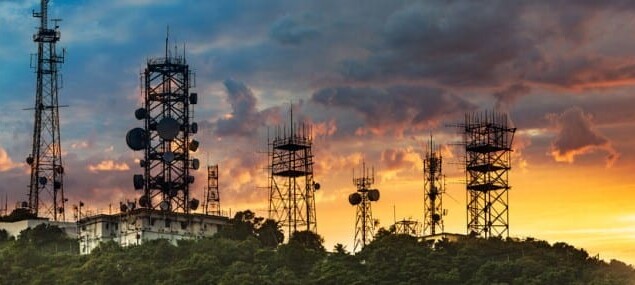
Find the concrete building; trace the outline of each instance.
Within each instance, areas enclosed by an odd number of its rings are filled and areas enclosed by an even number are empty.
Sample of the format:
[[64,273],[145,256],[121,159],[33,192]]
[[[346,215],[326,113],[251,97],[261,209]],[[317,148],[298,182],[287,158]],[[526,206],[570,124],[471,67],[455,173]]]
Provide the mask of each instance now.
[[212,236],[219,231],[220,227],[227,224],[228,217],[199,214],[188,214],[140,208],[117,214],[111,215],[101,214],[83,218],[78,222],[80,251],[81,254],[88,254],[101,243],[111,241],[123,246],[137,245],[150,240],[165,239],[176,245],[177,241],[183,239],[198,239]]

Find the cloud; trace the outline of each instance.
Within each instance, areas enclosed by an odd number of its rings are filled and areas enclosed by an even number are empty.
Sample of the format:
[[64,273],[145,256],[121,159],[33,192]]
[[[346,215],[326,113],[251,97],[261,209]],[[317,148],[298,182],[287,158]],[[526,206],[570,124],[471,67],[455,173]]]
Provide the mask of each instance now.
[[518,83],[512,84],[501,90],[495,92],[493,95],[496,99],[496,104],[495,109],[501,111],[508,112],[512,104],[516,102],[516,100],[522,96],[529,94],[531,91],[530,87],[521,82],[522,83]]
[[556,161],[563,162],[573,163],[576,157],[582,155],[594,152],[600,150],[607,153],[606,161],[609,166],[613,164],[619,155],[613,147],[609,140],[597,131],[592,124],[592,117],[584,112],[580,107],[572,107],[559,114],[551,114],[549,118],[559,131],[551,146],[551,154]]
[[309,40],[319,36],[319,30],[311,25],[311,15],[306,15],[301,18],[294,17],[286,15],[274,22],[272,26],[269,34],[271,38],[285,45],[299,45]]
[[22,166],[21,164],[13,162],[10,156],[9,156],[4,148],[0,147],[0,172],[2,172],[10,170]]
[[118,163],[112,160],[104,160],[95,165],[88,165],[88,167],[89,171],[93,172],[114,171],[126,171],[130,169],[128,165],[124,162]]
[[262,111],[256,110],[257,99],[250,88],[242,82],[228,79],[223,82],[227,90],[227,101],[231,104],[232,110],[231,114],[225,118],[221,118],[216,122],[215,129],[215,134],[219,136],[253,136],[260,127],[265,125],[271,117],[275,116],[278,112],[277,108],[269,109]]
[[[419,130],[436,125],[441,119],[476,108],[473,104],[462,98],[439,89],[416,86],[405,86],[401,85],[383,88],[369,87],[351,87],[347,86],[327,88],[316,91],[311,98],[312,103],[320,104],[330,108],[339,108],[345,112],[354,111],[363,118],[363,124],[355,130],[338,129],[337,131],[355,132],[362,135],[367,133],[376,134],[394,134],[400,136],[406,131]],[[338,126],[344,125],[338,122]]]

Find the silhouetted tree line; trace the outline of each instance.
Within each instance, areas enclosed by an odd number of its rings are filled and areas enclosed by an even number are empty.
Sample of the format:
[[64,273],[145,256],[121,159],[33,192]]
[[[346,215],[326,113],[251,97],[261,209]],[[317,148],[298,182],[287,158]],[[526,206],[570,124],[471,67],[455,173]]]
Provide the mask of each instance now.
[[407,235],[396,235],[387,230],[380,230],[375,239],[360,252],[352,256],[341,243],[336,245],[332,253],[325,251],[322,237],[311,232],[296,232],[287,243],[281,244],[283,235],[277,222],[257,217],[249,210],[238,214],[214,238],[182,241],[176,247],[164,240],[151,241],[141,245],[122,248],[114,243],[104,243],[89,255],[79,256],[76,246],[69,246],[69,242],[76,242],[64,237],[62,232],[54,227],[42,226],[23,232],[17,240],[10,239],[0,231],[0,284],[635,284],[635,269],[615,259],[607,263],[565,243],[549,243],[529,238],[523,241],[467,238],[452,243],[445,240],[432,244]]

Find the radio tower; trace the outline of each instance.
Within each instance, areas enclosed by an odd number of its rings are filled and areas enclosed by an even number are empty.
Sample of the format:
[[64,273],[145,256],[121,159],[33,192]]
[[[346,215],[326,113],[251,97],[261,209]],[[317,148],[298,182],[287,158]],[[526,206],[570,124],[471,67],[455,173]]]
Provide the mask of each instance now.
[[194,183],[194,176],[190,175],[190,170],[197,170],[201,164],[198,159],[190,157],[190,152],[196,152],[200,143],[190,137],[198,132],[198,124],[190,121],[190,106],[197,103],[198,94],[188,92],[193,86],[193,76],[186,61],[184,56],[172,55],[168,49],[168,38],[166,37],[165,57],[152,58],[147,61],[147,66],[142,76],[143,80],[144,107],[135,110],[135,117],[144,122],[144,128],[134,128],[127,133],[126,140],[129,147],[136,151],[144,150],[144,158],[140,161],[140,165],[144,170],[144,174],[136,174],[133,178],[134,188],[143,192],[138,201],[140,207],[168,212],[178,212],[189,213],[196,210],[199,205],[199,200],[190,198],[190,184]]
[[65,201],[63,187],[63,178],[64,170],[61,155],[58,95],[59,68],[64,61],[64,52],[59,56],[56,49],[56,43],[60,40],[59,19],[52,19],[53,28],[49,28],[48,9],[48,0],[41,0],[39,12],[33,12],[33,17],[40,19],[40,25],[33,37],[38,47],[36,70],[37,77],[35,103],[34,108],[35,112],[32,152],[26,159],[31,169],[28,199],[28,210],[37,217],[49,217],[56,221],[65,219],[64,205]]
[[296,231],[308,231],[317,232],[315,201],[315,191],[320,189],[320,184],[313,181],[313,162],[311,128],[307,124],[294,125],[292,107],[290,113],[290,127],[277,128],[273,140],[269,141],[269,189],[269,218],[279,221],[282,227],[286,229],[287,239]]
[[375,231],[375,222],[373,219],[371,206],[370,202],[378,201],[380,195],[379,190],[370,188],[374,182],[374,170],[370,173],[363,163],[361,177],[356,177],[353,173],[353,183],[356,187],[356,192],[349,195],[348,199],[350,204],[356,207],[355,235],[354,240],[354,248],[353,252],[360,250],[369,243],[372,238]]
[[206,190],[205,195],[205,214],[210,215],[214,215],[221,216],[220,205],[220,200],[218,182],[219,176],[218,169],[218,165],[208,165],[207,170],[208,174],[208,178]]
[[444,178],[442,171],[442,157],[440,152],[431,139],[430,139],[428,152],[427,152],[423,161],[424,183],[424,234],[435,235],[436,233],[444,231],[443,217],[445,213],[442,202],[443,195],[445,191]]
[[512,142],[516,128],[507,127],[508,120],[505,114],[487,112],[483,114],[466,114],[464,128],[464,141],[466,153],[467,209],[467,230],[468,234],[486,238],[493,237],[509,237],[508,192],[510,188],[508,181],[508,173],[511,168],[511,162]]

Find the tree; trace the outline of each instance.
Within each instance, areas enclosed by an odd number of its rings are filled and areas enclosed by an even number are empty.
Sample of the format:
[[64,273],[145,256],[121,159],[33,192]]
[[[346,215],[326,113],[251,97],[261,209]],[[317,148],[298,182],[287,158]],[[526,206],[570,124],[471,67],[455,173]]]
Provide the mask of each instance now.
[[284,241],[284,235],[281,228],[280,224],[276,221],[271,219],[267,219],[255,230],[258,239],[264,247],[276,247]]
[[250,237],[257,238],[256,230],[264,218],[260,217],[256,217],[254,213],[250,210],[246,210],[237,212],[233,218],[229,220],[229,225],[225,226],[219,231],[218,235],[221,237],[237,240],[245,240]]
[[324,240],[321,236],[311,231],[297,231],[292,234],[288,244],[298,244],[306,249],[313,250],[317,252],[324,252],[326,251],[323,245]]

